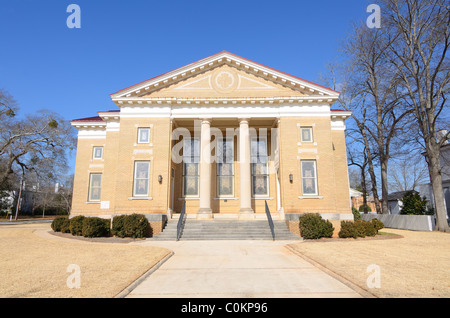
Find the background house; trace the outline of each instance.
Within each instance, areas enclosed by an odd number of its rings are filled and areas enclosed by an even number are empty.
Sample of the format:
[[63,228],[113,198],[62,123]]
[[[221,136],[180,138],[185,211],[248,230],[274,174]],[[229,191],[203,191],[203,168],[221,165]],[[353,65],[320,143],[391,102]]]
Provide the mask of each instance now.
[[[359,207],[363,205],[364,200],[362,192],[352,188],[350,188],[350,193],[351,203],[352,207],[353,207],[359,210]],[[367,196],[366,201],[367,205],[370,209],[371,212],[376,212],[376,207],[373,196]]]

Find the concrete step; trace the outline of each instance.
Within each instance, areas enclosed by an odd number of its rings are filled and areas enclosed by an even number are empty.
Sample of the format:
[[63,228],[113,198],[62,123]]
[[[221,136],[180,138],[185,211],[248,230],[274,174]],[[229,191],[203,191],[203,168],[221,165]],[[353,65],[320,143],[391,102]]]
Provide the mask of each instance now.
[[[273,240],[268,221],[264,220],[202,220],[186,219],[183,231],[180,240]],[[284,221],[274,220],[275,240],[300,240],[301,238],[289,231]],[[171,219],[166,225],[163,231],[159,234],[154,236],[152,240],[176,240],[178,219]]]

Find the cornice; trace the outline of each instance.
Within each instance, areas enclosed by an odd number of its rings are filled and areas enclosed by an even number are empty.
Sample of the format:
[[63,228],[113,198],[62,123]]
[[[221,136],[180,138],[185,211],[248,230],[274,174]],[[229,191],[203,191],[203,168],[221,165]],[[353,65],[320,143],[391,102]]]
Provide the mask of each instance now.
[[279,84],[304,93],[325,98],[337,99],[340,93],[330,89],[286,73],[274,69],[233,54],[228,52],[224,51],[174,70],[119,91],[110,95],[114,102],[124,98],[134,98],[144,94],[148,94],[155,91],[173,84],[179,81],[225,64],[266,79]]

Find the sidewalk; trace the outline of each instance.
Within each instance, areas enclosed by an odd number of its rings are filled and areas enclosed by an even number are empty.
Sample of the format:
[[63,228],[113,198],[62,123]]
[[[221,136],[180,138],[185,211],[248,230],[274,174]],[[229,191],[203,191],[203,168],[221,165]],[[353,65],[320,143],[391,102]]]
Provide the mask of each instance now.
[[174,255],[146,278],[126,296],[135,298],[154,297],[174,298],[178,297],[193,298],[199,297],[206,298],[228,298],[235,297],[248,298],[255,297],[262,298],[345,297],[349,298],[363,297],[355,291],[288,250],[285,246],[293,241],[181,241],[177,242],[167,241],[147,241],[134,244],[149,245],[167,248],[173,251]]

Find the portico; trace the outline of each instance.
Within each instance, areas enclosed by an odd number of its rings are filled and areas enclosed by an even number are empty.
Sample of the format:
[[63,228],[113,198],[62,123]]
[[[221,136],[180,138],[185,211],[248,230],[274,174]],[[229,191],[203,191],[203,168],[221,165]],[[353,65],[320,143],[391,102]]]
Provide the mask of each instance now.
[[[174,196],[170,206],[174,213],[180,212],[182,203],[186,203],[187,213],[200,219],[222,218],[252,219],[265,216],[264,205],[266,199],[276,217],[281,198],[277,190],[277,176],[274,170],[275,164],[275,153],[277,153],[277,118],[258,118],[254,119],[237,117],[221,118],[208,118],[196,119],[172,119],[174,143],[172,158],[172,174],[174,178],[174,185],[183,184],[181,188],[173,189]],[[198,167],[198,176],[195,174]],[[197,157],[199,162],[194,162]],[[188,143],[194,147],[187,146]],[[260,215],[255,215],[255,211]],[[198,184],[194,181],[199,180]]]

